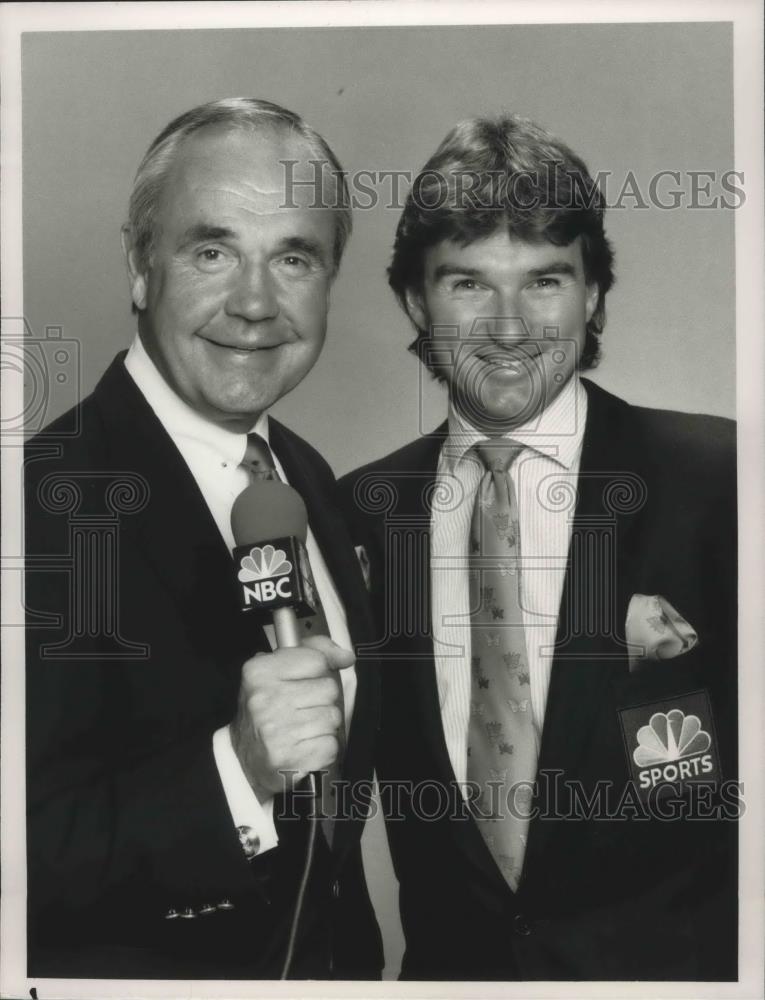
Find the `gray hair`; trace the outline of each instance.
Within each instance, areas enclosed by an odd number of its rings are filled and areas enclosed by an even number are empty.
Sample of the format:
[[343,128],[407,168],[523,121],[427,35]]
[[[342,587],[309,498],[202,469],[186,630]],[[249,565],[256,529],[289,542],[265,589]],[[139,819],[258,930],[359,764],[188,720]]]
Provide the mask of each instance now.
[[287,131],[305,140],[316,166],[322,165],[322,179],[326,185],[327,166],[334,181],[335,190],[328,203],[322,198],[321,205],[335,210],[335,236],[333,252],[333,264],[336,272],[352,228],[350,200],[344,171],[326,140],[295,113],[269,101],[252,98],[235,97],[218,100],[193,108],[171,121],[150,145],[137,170],[129,203],[129,222],[134,250],[141,265],[146,266],[149,262],[156,235],[156,220],[157,208],[166,178],[183,141],[193,133],[207,126],[222,125],[233,129],[259,129],[268,128]]

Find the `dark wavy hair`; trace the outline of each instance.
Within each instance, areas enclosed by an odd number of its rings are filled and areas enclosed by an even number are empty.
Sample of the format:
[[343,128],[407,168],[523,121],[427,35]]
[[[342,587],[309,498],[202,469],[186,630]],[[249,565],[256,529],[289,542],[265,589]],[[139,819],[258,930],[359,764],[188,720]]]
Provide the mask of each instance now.
[[[463,246],[490,235],[504,223],[510,236],[530,242],[545,240],[564,247],[580,236],[586,282],[597,283],[599,294],[596,309],[586,328],[586,338],[579,364],[580,370],[594,367],[600,358],[600,338],[605,322],[605,297],[613,282],[613,253],[604,229],[605,200],[583,161],[561,142],[537,124],[515,115],[507,114],[492,118],[474,118],[456,124],[414,180],[397,228],[392,259],[388,272],[389,283],[407,316],[406,290],[421,289],[425,251],[443,240],[452,240]],[[423,358],[422,342],[430,337],[429,331],[417,328],[417,338],[408,348]]]

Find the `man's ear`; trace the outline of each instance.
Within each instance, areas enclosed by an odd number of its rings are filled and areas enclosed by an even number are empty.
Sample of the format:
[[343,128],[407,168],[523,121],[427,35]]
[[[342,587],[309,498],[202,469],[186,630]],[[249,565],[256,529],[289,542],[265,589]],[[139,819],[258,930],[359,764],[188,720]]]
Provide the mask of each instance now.
[[586,322],[589,322],[592,318],[599,302],[599,287],[596,281],[586,286]]
[[429,321],[422,294],[419,290],[412,288],[406,288],[405,297],[407,312],[412,320],[419,329],[427,332],[429,327]]
[[121,230],[121,244],[126,263],[132,300],[138,310],[146,309],[147,289],[147,283],[146,274],[139,264],[137,251],[135,250],[131,227],[126,223]]

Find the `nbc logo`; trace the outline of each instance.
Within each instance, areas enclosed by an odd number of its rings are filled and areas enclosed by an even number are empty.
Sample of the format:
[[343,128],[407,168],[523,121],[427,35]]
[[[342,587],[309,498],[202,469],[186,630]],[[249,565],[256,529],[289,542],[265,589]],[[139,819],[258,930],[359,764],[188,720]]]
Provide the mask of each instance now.
[[673,709],[667,713],[657,712],[650,717],[648,725],[641,726],[637,732],[637,745],[633,752],[633,759],[639,770],[640,787],[646,789],[654,786],[660,781],[671,782],[710,773],[715,767],[709,752],[712,737],[702,728],[700,718],[694,714],[686,714],[679,709]]
[[253,547],[248,554],[241,558],[238,579],[244,586],[245,603],[250,604],[253,600],[259,603],[272,601],[277,597],[288,598],[292,596],[290,575],[293,567],[283,550],[274,548],[270,543],[261,547]]

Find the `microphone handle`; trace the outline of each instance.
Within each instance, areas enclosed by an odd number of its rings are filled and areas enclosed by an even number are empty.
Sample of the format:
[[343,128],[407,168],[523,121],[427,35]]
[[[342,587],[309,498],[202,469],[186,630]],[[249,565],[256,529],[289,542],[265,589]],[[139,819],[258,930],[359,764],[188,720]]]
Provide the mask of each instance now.
[[300,635],[297,616],[293,607],[285,607],[273,610],[273,624],[275,632],[277,648],[293,648],[300,645]]
[[[285,980],[289,977],[293,959],[298,929],[303,909],[308,880],[313,866],[317,826],[317,817],[314,809],[309,820],[309,830],[303,869],[294,907],[280,980]],[[300,645],[300,636],[297,616],[293,608],[286,607],[273,610],[273,624],[276,638],[277,648],[293,648]],[[318,801],[319,779],[314,772],[307,775],[312,796]]]

